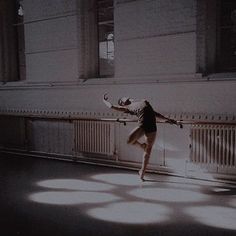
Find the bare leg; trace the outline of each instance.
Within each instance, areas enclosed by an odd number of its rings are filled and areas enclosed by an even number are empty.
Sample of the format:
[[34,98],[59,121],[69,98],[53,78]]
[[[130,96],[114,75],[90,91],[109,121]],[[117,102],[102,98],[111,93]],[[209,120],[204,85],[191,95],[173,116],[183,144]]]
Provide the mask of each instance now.
[[[153,144],[154,144],[156,136],[156,132],[154,132],[146,134],[145,133],[143,129],[139,127],[137,127],[131,132],[126,143],[136,145],[142,148],[144,151],[142,162],[142,166],[139,172],[140,179],[143,181],[144,181],[144,177],[147,166],[148,165],[151,152]],[[146,139],[146,143],[140,143],[138,140],[145,134]]]
[[138,141],[144,134],[144,130],[142,128],[138,127],[134,129],[130,134],[127,141],[128,144],[136,145],[145,150],[146,146],[146,144],[145,143],[141,143]]
[[153,144],[154,144],[156,136],[156,132],[152,132],[154,133],[149,133],[145,135],[146,137],[147,142],[147,146],[146,147],[143,155],[142,166],[139,172],[140,177],[142,181],[144,181],[144,177],[147,166],[149,162],[151,152]]
[[144,152],[142,162],[142,166],[139,172],[140,179],[143,181],[144,181],[144,177],[148,163],[149,163],[150,156],[151,155],[146,152]]

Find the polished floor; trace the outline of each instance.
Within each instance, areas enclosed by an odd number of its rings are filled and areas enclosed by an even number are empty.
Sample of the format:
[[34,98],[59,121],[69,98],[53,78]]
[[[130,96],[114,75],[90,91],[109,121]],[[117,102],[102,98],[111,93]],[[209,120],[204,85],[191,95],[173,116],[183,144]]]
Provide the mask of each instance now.
[[132,236],[160,236],[177,235],[182,236],[189,235],[210,236],[208,235],[223,236],[236,235],[236,186],[214,182],[200,181],[162,175],[148,175],[145,182],[140,182],[135,171],[91,165],[37,158],[1,154],[0,159],[0,236],[13,236],[17,235],[28,236],[46,236],[50,235],[57,236],[94,236]]

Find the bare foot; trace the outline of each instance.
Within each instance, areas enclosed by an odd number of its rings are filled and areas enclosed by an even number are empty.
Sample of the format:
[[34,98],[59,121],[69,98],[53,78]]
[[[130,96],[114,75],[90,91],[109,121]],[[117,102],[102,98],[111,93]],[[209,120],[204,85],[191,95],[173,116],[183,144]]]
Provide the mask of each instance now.
[[140,171],[138,172],[141,180],[144,181],[145,181],[144,176],[144,172],[143,174],[142,170],[138,170]]

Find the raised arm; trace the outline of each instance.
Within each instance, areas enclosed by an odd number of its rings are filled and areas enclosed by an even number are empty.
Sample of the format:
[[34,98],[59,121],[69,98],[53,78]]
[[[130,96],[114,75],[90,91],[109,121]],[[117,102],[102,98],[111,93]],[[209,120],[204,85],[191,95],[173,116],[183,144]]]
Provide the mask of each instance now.
[[105,105],[109,108],[119,111],[124,112],[128,112],[128,109],[126,107],[114,105],[108,101],[108,97],[106,92],[103,96],[103,101]]

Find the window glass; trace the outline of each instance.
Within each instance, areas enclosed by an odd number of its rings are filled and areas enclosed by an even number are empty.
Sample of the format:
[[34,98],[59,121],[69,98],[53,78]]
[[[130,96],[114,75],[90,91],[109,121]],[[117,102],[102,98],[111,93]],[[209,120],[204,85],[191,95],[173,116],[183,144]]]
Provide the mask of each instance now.
[[113,9],[113,0],[98,0],[98,24],[99,46],[99,73],[100,77],[109,77],[114,75],[114,30]]
[[236,1],[234,0],[221,0],[220,21],[219,34],[218,51],[219,49],[218,58],[218,65],[221,71],[236,71]]
[[26,68],[25,70],[26,65],[25,60],[25,46],[24,27],[24,10],[22,2],[24,1],[20,0],[17,0],[16,3],[16,8],[17,20],[16,24],[18,48],[18,58],[19,74],[20,80],[26,79],[25,78],[25,74]]

